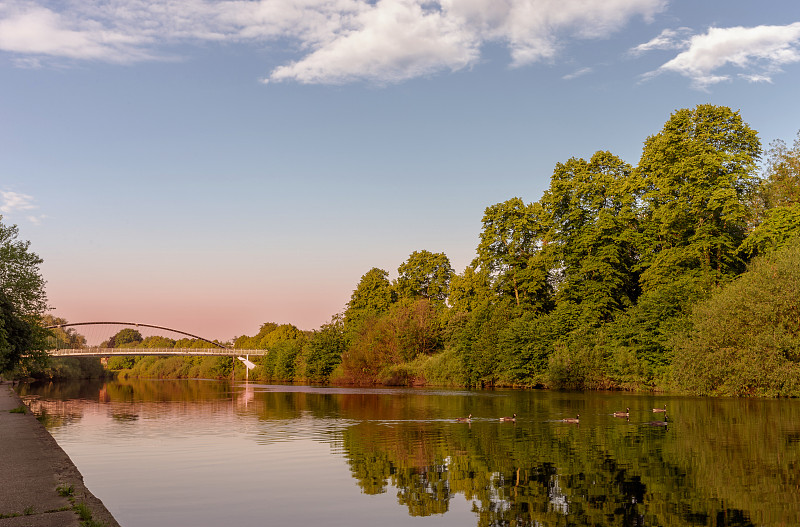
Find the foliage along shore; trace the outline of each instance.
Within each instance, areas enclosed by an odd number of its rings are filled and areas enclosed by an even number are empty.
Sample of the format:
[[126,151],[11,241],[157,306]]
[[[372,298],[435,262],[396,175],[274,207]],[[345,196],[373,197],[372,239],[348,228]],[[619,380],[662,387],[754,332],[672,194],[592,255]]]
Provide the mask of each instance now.
[[[397,269],[397,279],[390,280],[388,271],[374,267],[362,276],[343,312],[317,330],[306,333],[289,324],[264,323],[257,335],[237,337],[232,344],[237,349],[267,349],[249,378],[260,381],[484,387],[500,386],[569,389],[669,390],[708,395],[765,396],[800,396],[800,264],[800,134],[791,147],[779,140],[770,145],[759,177],[763,151],[756,132],[728,107],[703,105],[674,112],[661,130],[645,140],[639,165],[633,167],[608,151],[598,151],[589,160],[572,158],[555,166],[549,188],[535,204],[515,198],[485,208],[476,259],[460,274],[454,273],[446,254],[415,250]],[[108,367],[125,375],[155,377],[230,378],[230,358],[114,358],[108,360]],[[170,339],[117,334],[113,346],[165,347]]]

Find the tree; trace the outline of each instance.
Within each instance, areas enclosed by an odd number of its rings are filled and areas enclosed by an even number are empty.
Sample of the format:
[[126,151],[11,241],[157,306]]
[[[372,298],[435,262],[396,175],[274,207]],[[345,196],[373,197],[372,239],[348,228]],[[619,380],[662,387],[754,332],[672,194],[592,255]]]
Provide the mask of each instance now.
[[755,227],[739,249],[745,258],[752,258],[784,246],[789,239],[800,234],[800,133],[799,131],[791,149],[781,139],[771,143],[767,155],[764,177],[760,182],[758,195],[753,205],[756,217]]
[[353,338],[365,321],[386,312],[396,300],[396,294],[388,277],[388,272],[378,268],[373,268],[362,276],[351,296],[344,314],[345,332],[348,342]]
[[11,370],[18,366],[26,356],[36,363],[43,355],[39,353],[44,347],[45,332],[40,323],[40,318],[46,307],[45,283],[38,269],[43,260],[30,250],[30,242],[17,240],[18,232],[16,225],[6,226],[0,220],[0,372]]
[[304,376],[311,381],[327,381],[335,367],[341,362],[341,356],[345,349],[343,315],[337,314],[332,317],[330,322],[322,325],[319,329],[314,331],[309,341],[306,349],[305,366]]
[[787,206],[781,206],[773,208],[767,210],[762,221],[744,241],[740,247],[741,253],[748,259],[771,252],[784,246],[793,238],[800,235],[800,202]]
[[30,250],[30,242],[18,240],[18,229],[16,225],[7,226],[2,223],[0,215],[0,290],[14,306],[16,311],[21,315],[42,315],[47,308],[47,302],[45,290],[45,282],[40,273],[39,267],[43,261],[38,255]]
[[543,244],[543,236],[546,231],[542,216],[540,204],[525,204],[520,198],[516,197],[486,208],[483,218],[483,227],[477,252],[477,257],[473,262],[473,266],[485,271],[489,274],[496,289],[503,293],[507,291],[513,295],[515,304],[519,306],[524,303],[539,305],[547,294],[547,274],[540,259],[540,255]]
[[425,299],[443,303],[448,295],[450,282],[454,272],[447,257],[444,253],[432,253],[426,250],[412,252],[407,261],[402,263],[398,268],[399,277],[396,282],[396,289],[400,297],[414,299]]
[[800,237],[795,239],[782,248],[754,261],[749,270],[733,282],[718,290],[710,297],[696,307],[691,317],[691,326],[677,342],[676,356],[673,365],[674,376],[680,388],[704,395],[800,396],[800,265]]
[[[70,349],[78,349],[86,346],[87,341],[84,335],[79,334],[75,328],[71,327],[64,328],[62,327],[56,327],[49,330],[52,336],[58,344],[59,347]],[[66,319],[47,314],[41,318],[41,324],[46,327],[67,325],[68,323]]]
[[303,333],[298,328],[291,324],[280,324],[273,330],[265,334],[262,338],[257,349],[269,349],[280,342],[301,339],[304,337]]
[[767,209],[775,207],[790,206],[800,202],[800,131],[798,131],[797,136],[791,148],[787,147],[786,143],[780,139],[771,143],[767,155],[765,177],[762,183],[761,196]]
[[638,295],[638,274],[633,270],[638,260],[637,244],[638,234],[637,189],[631,177],[631,167],[608,151],[594,153],[590,161],[574,158],[556,165],[549,188],[544,194],[540,202],[547,213],[550,228],[546,236],[548,243],[546,248],[551,264],[559,273],[557,302],[569,302],[582,305],[585,317],[597,321],[608,321],[612,315],[633,305]]
[[746,235],[754,176],[761,151],[760,143],[756,133],[744,122],[739,114],[726,107],[700,105],[692,109],[685,109],[674,112],[660,133],[646,139],[641,159],[636,171],[644,183],[645,233],[641,264],[643,271],[641,280],[644,290],[653,289],[687,274],[711,283],[736,274],[743,269],[737,250]]
[[137,330],[130,328],[123,328],[100,345],[100,347],[109,348],[135,347],[144,340],[142,334]]
[[467,266],[462,274],[453,276],[450,283],[448,302],[454,312],[470,312],[476,309],[481,305],[490,302],[493,296],[491,291],[488,273],[484,272],[478,271],[472,266]]
[[4,292],[0,291],[0,372],[11,370],[19,363],[23,355],[33,344],[32,326],[17,312],[16,307]]

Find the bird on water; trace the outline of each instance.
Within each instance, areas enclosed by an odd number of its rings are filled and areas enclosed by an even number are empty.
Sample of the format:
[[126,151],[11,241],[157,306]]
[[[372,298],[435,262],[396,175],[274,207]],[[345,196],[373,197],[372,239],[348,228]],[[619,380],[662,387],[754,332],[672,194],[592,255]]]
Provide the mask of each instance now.
[[574,418],[566,418],[561,420],[562,422],[569,423],[579,423],[580,421],[580,416],[579,414]]
[[628,409],[627,407],[625,412],[614,412],[613,415],[615,417],[625,417],[625,418],[629,417],[629,407]]
[[653,408],[652,411],[656,413],[662,412],[660,413],[666,413],[666,403],[663,408]]
[[472,413],[471,415],[470,413],[468,417],[461,417],[457,418],[457,421],[460,422],[471,422]]
[[509,417],[502,417],[501,416],[500,421],[507,422],[515,422],[516,418],[516,413],[514,413],[513,416]]

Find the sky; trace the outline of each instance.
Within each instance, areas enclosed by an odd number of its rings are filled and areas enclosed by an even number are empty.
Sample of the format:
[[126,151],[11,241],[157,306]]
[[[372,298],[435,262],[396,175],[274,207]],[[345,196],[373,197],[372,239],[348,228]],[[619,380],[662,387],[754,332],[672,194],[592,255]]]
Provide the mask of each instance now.
[[397,268],[414,251],[444,252],[459,274],[474,258],[485,208],[516,196],[533,203],[547,189],[555,164],[606,149],[636,166],[646,137],[658,133],[674,111],[704,103],[737,109],[766,145],[777,139],[791,143],[800,129],[800,3],[795,0],[707,0],[702,2],[651,0],[0,0],[0,213],[4,224],[14,224],[40,257],[52,313],[71,322],[120,321],[161,325],[220,340],[256,333],[263,322],[291,323],[304,330],[315,329],[343,310],[361,276],[375,266],[397,276]]

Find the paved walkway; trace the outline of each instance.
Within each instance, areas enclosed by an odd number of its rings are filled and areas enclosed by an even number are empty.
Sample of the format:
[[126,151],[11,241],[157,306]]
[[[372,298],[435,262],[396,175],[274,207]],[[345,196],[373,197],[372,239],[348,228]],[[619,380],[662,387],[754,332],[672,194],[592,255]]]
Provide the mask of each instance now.
[[[100,500],[93,496],[85,486],[81,475],[73,463],[44,427],[26,407],[26,414],[8,412],[23,405],[21,401],[9,384],[0,382],[0,527],[78,527],[82,524],[72,505],[84,502],[92,512],[93,525],[103,525],[115,527],[119,525]],[[57,490],[58,485],[72,485],[73,491],[71,497],[60,496]]]

